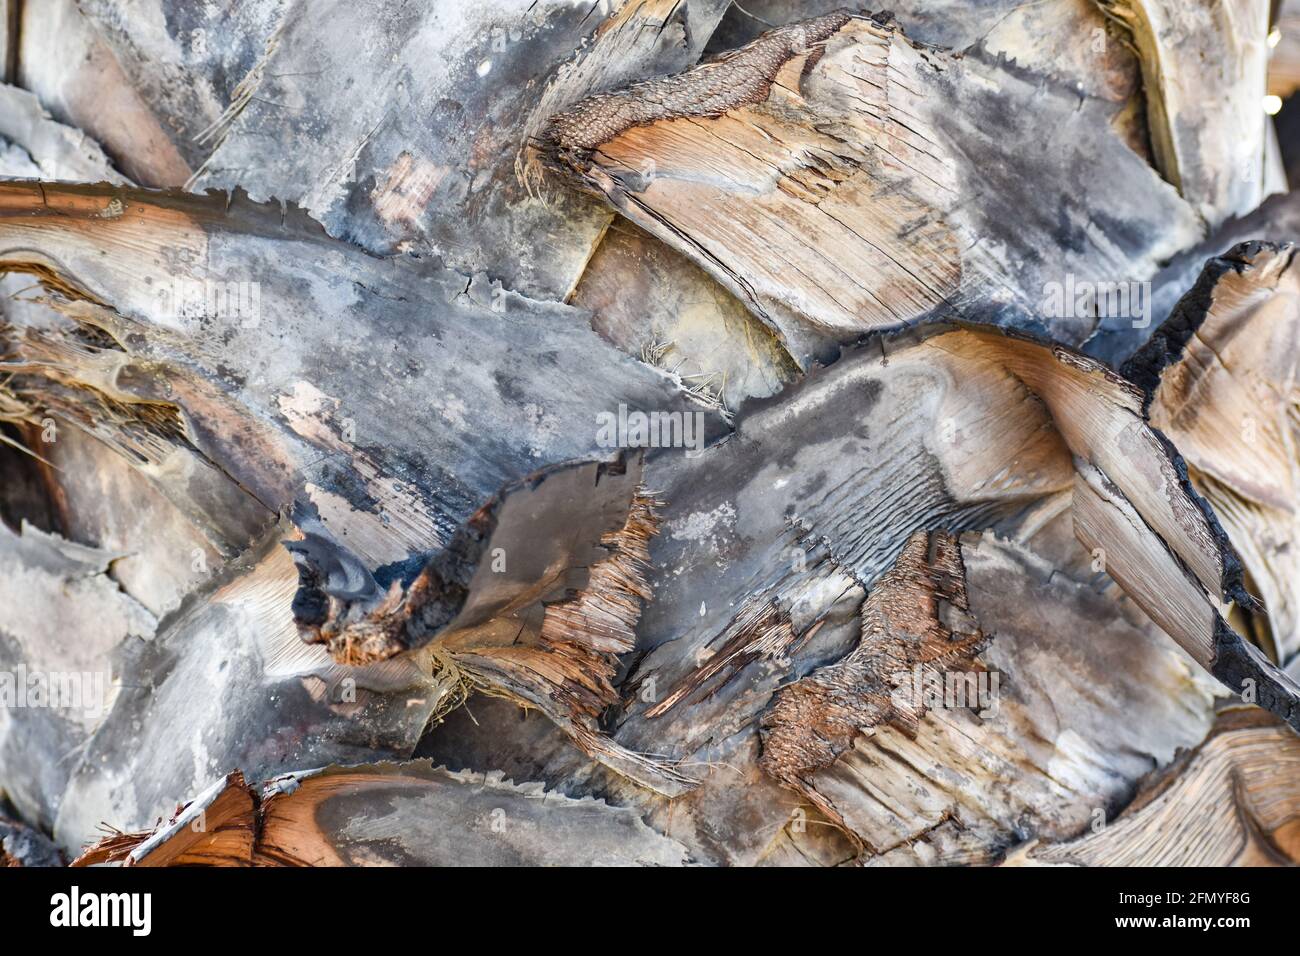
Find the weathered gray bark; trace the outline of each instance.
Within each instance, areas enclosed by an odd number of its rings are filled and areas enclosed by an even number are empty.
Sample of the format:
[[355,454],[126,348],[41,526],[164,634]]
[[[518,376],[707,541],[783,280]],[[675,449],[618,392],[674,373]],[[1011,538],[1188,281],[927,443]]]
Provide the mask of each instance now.
[[[1245,787],[1225,764],[1289,766],[1300,721],[1297,501],[1295,224],[1289,196],[1270,198],[1271,124],[1256,107],[1265,87],[1267,5],[1251,0],[1187,9],[1155,0],[900,4],[893,20],[787,0],[596,3],[397,4],[252,0],[210,13],[176,0],[71,0],[25,11],[14,86],[0,89],[0,519],[0,671],[105,674],[102,708],[0,707],[0,788],[12,806],[0,860],[38,865],[115,832],[80,860],[134,865],[647,864],[1251,863],[1295,860],[1296,776],[1278,771]],[[1139,314],[1104,315],[1099,300],[1053,308],[1053,287],[1151,281]],[[1147,849],[1162,828],[1185,834],[1186,847]],[[659,415],[654,438],[620,427]]]

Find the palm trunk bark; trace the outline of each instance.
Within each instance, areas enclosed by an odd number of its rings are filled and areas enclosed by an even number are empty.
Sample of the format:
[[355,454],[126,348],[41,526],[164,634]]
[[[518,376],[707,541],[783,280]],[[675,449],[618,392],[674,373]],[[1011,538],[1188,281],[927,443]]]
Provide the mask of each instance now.
[[1275,14],[1265,1],[899,2],[892,17],[833,9],[815,0],[480,4],[248,0],[203,17],[178,0],[56,0],[23,7],[11,83],[0,89],[0,470],[0,793],[0,863],[243,866],[485,864],[938,865],[1256,864],[1298,862],[1299,612],[1296,216],[1264,99]]

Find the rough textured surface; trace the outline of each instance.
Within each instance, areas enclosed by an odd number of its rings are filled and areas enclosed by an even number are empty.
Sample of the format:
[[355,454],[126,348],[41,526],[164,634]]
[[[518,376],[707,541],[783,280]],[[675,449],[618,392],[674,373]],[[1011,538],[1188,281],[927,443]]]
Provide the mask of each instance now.
[[[1032,81],[1010,64],[957,57],[913,44],[892,24],[833,16],[783,28],[714,63],[583,103],[552,121],[549,147],[552,160],[609,201],[621,214],[697,261],[775,330],[801,364],[827,353],[827,340],[851,340],[867,329],[910,322],[936,314],[1036,328],[1051,283],[1146,278],[1161,260],[1200,237],[1198,217],[1110,127],[1116,106]],[[1036,112],[1055,116],[1056,136],[1094,143],[1088,164],[1043,147],[1040,135],[1002,106],[1008,98],[1034,102]],[[1078,343],[1090,332],[1097,315],[1062,308],[1045,318],[1058,339]],[[757,78],[747,85],[726,79],[733,71]],[[1035,182],[1033,193],[1020,197],[1023,182]]]
[[76,864],[122,861],[133,866],[199,865],[220,866],[678,866],[688,861],[685,847],[649,829],[634,812],[590,799],[573,799],[549,792],[539,784],[516,784],[497,775],[454,773],[422,761],[315,769],[273,779],[260,789],[247,786],[238,771],[217,782],[154,832],[112,837],[89,849]]
[[600,206],[570,192],[538,188],[527,176],[525,151],[545,115],[591,92],[693,64],[727,3],[716,0],[630,0],[617,6],[554,0],[394,6],[377,0],[334,0],[286,7],[267,50],[249,72],[213,134],[212,150],[194,179],[195,188],[241,186],[258,199],[295,201],[321,221],[329,232],[377,252],[411,248],[466,271],[485,270],[508,287],[537,296],[560,298],[570,293],[610,217]]
[[1181,0],[1100,0],[1103,11],[1130,34],[1142,68],[1149,131],[1155,162],[1167,180],[1195,207],[1211,228],[1254,209],[1266,194],[1263,188],[1268,119],[1261,107],[1266,90],[1271,3],[1267,0],[1217,0],[1211,3],[1188,3]]
[[[774,778],[801,790],[833,820],[840,816],[810,784],[811,775],[833,763],[851,744],[857,734],[889,722],[915,738],[919,722],[926,713],[928,692],[943,685],[945,672],[969,670],[988,640],[970,617],[965,575],[957,538],[951,534],[918,532],[909,539],[894,566],[875,584],[861,609],[862,631],[858,646],[838,661],[818,669],[778,692],[769,711],[761,718],[762,768]],[[973,692],[968,704],[979,705]]]
[[[1275,665],[1289,647],[1291,448],[1291,252],[1259,244],[1217,259],[1173,322],[1150,334],[1220,244],[1244,230],[1291,230],[1289,203],[1224,220],[1281,183],[1282,149],[1258,110],[1259,0],[1169,12],[1161,0],[900,0],[891,15],[833,12],[819,0],[491,0],[487,2],[51,0],[23,4],[4,74],[31,91],[0,88],[0,178],[0,210],[0,591],[0,780],[4,812],[70,853],[107,832],[82,864],[177,865],[627,864],[856,865],[986,864],[1068,846],[1124,808],[1152,772],[1186,775],[1226,691],[1300,726],[1300,685]],[[1164,811],[1156,823],[1235,863],[1287,855],[1287,781],[1273,779],[1189,828]],[[23,674],[38,666],[105,674],[103,705],[83,718],[33,701]],[[1113,369],[1150,335],[1153,348],[1119,374]]]
[[[884,865],[989,863],[1031,835],[1066,840],[1088,824],[1097,808],[1112,814],[1130,798],[1140,777],[1202,739],[1210,723],[1214,684],[1106,579],[1088,567],[1092,557],[1073,539],[1068,512],[1059,512],[1019,541],[987,535],[962,540],[970,611],[986,634],[997,634],[975,665],[999,676],[992,708],[936,706],[920,720],[913,735],[885,724],[859,736],[831,767],[810,777],[819,794],[851,829],[852,840],[801,793],[783,788],[761,771],[757,721],[711,742],[684,765],[703,778],[693,791],[668,802],[586,771],[544,722],[499,702],[475,698],[459,713],[425,743],[436,758],[502,766],[512,776],[545,779],[566,793],[596,793],[644,810],[650,823],[699,851],[701,861],[750,865],[829,865],[853,861]],[[768,703],[777,687],[836,659],[857,645],[863,591],[849,589],[830,611],[805,652],[795,654],[782,680],[769,684],[757,663],[717,692],[735,708]],[[1112,722],[1116,711],[1129,715],[1121,729]]]
[[[40,426],[46,415],[96,436],[136,466],[225,560],[247,552],[229,591],[220,591],[213,573],[155,650],[133,665],[132,693],[100,745],[123,761],[100,777],[103,759],[78,783],[79,817],[66,823],[67,841],[82,839],[106,800],[133,826],[176,792],[194,792],[212,771],[237,764],[257,775],[354,757],[359,738],[403,757],[458,683],[443,663],[422,658],[412,675],[362,706],[341,708],[309,674],[324,665],[309,655],[282,672],[265,662],[266,649],[297,640],[289,610],[294,565],[258,550],[293,534],[273,526],[276,513],[292,508],[341,567],[360,568],[379,594],[404,593],[434,559],[450,573],[441,577],[483,597],[482,617],[506,608],[515,613],[587,586],[586,569],[606,553],[600,539],[626,522],[635,482],[615,509],[573,485],[545,496],[533,474],[586,458],[588,483],[618,451],[601,438],[598,415],[623,409],[701,417],[691,434],[703,445],[724,430],[719,417],[688,397],[678,382],[601,341],[578,310],[531,301],[413,259],[378,260],[328,238],[294,215],[239,200],[78,187],[11,186],[0,232],[17,241],[4,262],[44,283],[48,301],[31,306],[14,332],[6,417]],[[565,680],[544,668],[521,686],[520,672],[479,653],[463,668],[478,682],[529,700],[546,695],[546,711],[567,722],[590,749],[599,750],[588,705],[549,698]],[[188,701],[180,674],[222,667],[228,653],[243,663],[225,712],[210,742],[169,733]],[[255,314],[181,309],[169,297],[178,282],[216,283],[234,276],[257,284],[263,309]],[[472,562],[457,548],[477,512],[507,486],[529,478],[507,541],[482,542]],[[275,724],[267,687],[278,687],[314,733],[259,750],[235,728]],[[595,519],[587,543],[557,535],[546,539],[557,551],[529,545],[535,514],[546,511],[568,533],[589,515]],[[390,334],[407,344],[402,362],[379,365],[371,349]],[[443,610],[407,646],[418,646],[450,619],[456,601],[430,604]],[[244,623],[237,640],[196,641],[194,633],[220,634],[229,613]],[[495,370],[480,360],[507,328],[513,343]],[[399,691],[414,684],[426,689],[418,707],[407,706]],[[171,714],[136,729],[128,712]],[[153,777],[136,773],[140,761],[170,769]],[[311,343],[308,354],[289,353],[280,342]],[[383,657],[339,653],[345,665]],[[504,550],[506,573],[493,576],[497,550]],[[470,586],[478,570],[495,589]],[[317,264],[314,281],[300,271],[307,261]]]
[[[854,584],[869,588],[895,561],[907,536],[918,530],[1010,529],[1035,522],[1053,496],[1072,487],[1078,467],[1099,469],[1124,491],[1144,540],[1164,540],[1175,552],[1196,615],[1162,621],[1178,643],[1208,668],[1215,667],[1219,602],[1251,602],[1241,586],[1241,569],[1220,527],[1140,413],[1141,393],[1106,369],[1070,353],[994,332],[963,329],[925,336],[887,338],[851,353],[777,398],[760,403],[738,423],[735,436],[698,457],[666,459],[647,468],[646,484],[660,489],[669,508],[651,559],[662,571],[650,579],[656,597],[643,614],[642,646],[650,650],[628,677],[628,704],[614,739],[636,751],[672,743],[675,759],[698,759],[700,750],[731,735],[756,717],[777,684],[791,675],[805,674],[822,650],[815,625]],[[1137,586],[1169,560],[1167,552],[1118,547],[1124,539],[1104,538],[1109,569],[1150,613],[1160,614],[1160,595]],[[774,599],[793,621],[788,635],[771,639],[763,618]],[[1265,667],[1268,682],[1294,695],[1283,676]]]
[[[6,663],[0,681],[0,785],[23,818],[48,829],[52,826],[77,761],[110,712],[120,691],[119,652],[153,639],[157,620],[146,608],[121,590],[111,573],[117,555],[67,541],[26,524],[18,533],[0,524],[0,605],[6,609],[0,625],[0,648]],[[59,754],[65,759],[51,760],[49,754]]]
[[557,113],[548,121],[540,147],[566,162],[581,163],[603,145],[633,127],[648,125],[664,120],[721,116],[729,111],[766,100],[783,66],[796,56],[808,53],[851,21],[849,14],[836,13],[771,30],[740,50],[729,52],[684,74],[644,81],[625,89],[593,95],[567,111]]
[[1300,343],[1300,292],[1292,244],[1244,243],[1208,263],[1200,280],[1143,348],[1125,366],[1126,375],[1148,390],[1151,420],[1177,445],[1189,466],[1191,480],[1213,505],[1243,559],[1268,612],[1265,641],[1274,657],[1285,665],[1300,651],[1300,598],[1294,586],[1300,575],[1300,535],[1296,514],[1299,503],[1294,412],[1297,384],[1296,354]]
[[[622,703],[611,722],[613,740],[630,750],[663,753],[699,782],[692,791],[666,803],[592,770],[540,724],[474,698],[472,716],[450,716],[451,737],[426,741],[429,752],[460,766],[496,765],[574,793],[595,792],[648,810],[651,822],[724,862],[852,859],[858,851],[813,807],[760,771],[759,719],[780,688],[844,657],[861,640],[859,605],[902,551],[901,532],[985,528],[1037,543],[1052,530],[1042,556],[991,541],[963,560],[979,571],[983,606],[969,597],[1007,691],[999,719],[988,723],[963,710],[937,709],[921,720],[915,740],[883,724],[812,780],[871,860],[894,863],[893,850],[917,843],[913,861],[988,862],[1030,830],[1068,837],[1090,818],[1083,792],[1112,807],[1127,798],[1136,779],[1200,738],[1207,726],[1213,681],[1133,607],[1115,610],[1116,588],[1103,595],[1070,523],[1076,461],[1096,459],[1141,502],[1140,526],[1158,523],[1205,578],[1188,586],[1205,613],[1177,634],[1186,647],[1213,647],[1216,612],[1204,590],[1240,595],[1225,542],[1140,416],[1141,393],[1105,369],[1068,352],[977,329],[873,340],[772,399],[755,401],[738,420],[735,435],[696,458],[658,459],[647,467],[646,480],[665,500],[663,528],[650,547],[652,600],[642,613],[638,659],[621,685]],[[1113,535],[1106,541],[1105,568],[1145,581],[1165,554],[1123,550]],[[1111,713],[1143,713],[1116,739]]]
[[[288,607],[297,581],[291,559],[279,544],[285,529],[274,528],[260,546],[226,565],[163,622],[151,643],[131,645],[121,664],[121,685],[113,707],[66,770],[70,775],[53,829],[58,843],[71,852],[99,836],[102,822],[127,830],[144,830],[173,811],[178,794],[196,794],[232,767],[242,767],[254,779],[332,762],[356,763],[382,756],[399,760],[409,756],[448,691],[427,657],[362,667],[336,665],[323,650],[300,642]],[[248,727],[267,728],[262,734],[248,734]]]
[[[961,546],[972,616],[993,640],[980,656],[990,699],[943,700],[910,734],[891,726],[858,735],[851,750],[810,781],[874,853],[865,859],[871,865],[987,864],[1031,834],[1050,840],[1074,836],[1099,810],[1112,811],[1130,798],[1141,775],[1172,760],[1177,750],[1201,739],[1210,723],[1213,688],[1182,652],[1161,642],[1147,619],[1115,594],[1104,576],[1091,573],[1087,550],[1057,551],[1056,534],[1069,534],[1069,520],[1049,526],[1021,541],[965,535]],[[1114,707],[1123,707],[1134,719],[1119,730],[1106,715]]]
[[1300,862],[1300,792],[1295,783],[1300,776],[1300,742],[1293,733],[1255,711],[1230,711],[1221,716],[1204,742],[1180,756],[1178,761],[1146,781],[1135,799],[1119,817],[1071,842],[1026,846],[1007,861],[1019,865],[1201,866],[1293,866]]

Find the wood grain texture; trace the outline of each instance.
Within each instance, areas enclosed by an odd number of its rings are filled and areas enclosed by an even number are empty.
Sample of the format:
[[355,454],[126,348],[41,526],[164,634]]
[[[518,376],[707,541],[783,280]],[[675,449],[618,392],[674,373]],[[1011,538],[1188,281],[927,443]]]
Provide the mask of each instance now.
[[[1110,124],[1114,105],[1068,96],[999,62],[957,57],[915,44],[892,24],[832,14],[770,31],[746,47],[682,74],[595,97],[552,119],[546,143],[553,160],[635,223],[700,263],[776,331],[801,364],[826,353],[826,340],[850,341],[862,332],[937,315],[1037,327],[1048,284],[1070,274],[1087,281],[1146,277],[1162,259],[1200,236],[1198,218],[1119,137]],[[1100,165],[1072,164],[1068,153],[1052,150],[999,104],[1005,96],[1025,100],[1052,120],[1061,140],[1088,139]],[[1090,332],[1093,315],[1049,315],[1048,327],[1061,341],[1079,342]],[[1001,206],[1026,181],[1036,186],[1012,208]],[[1048,262],[1038,250],[1060,249]]]
[[1102,10],[1128,32],[1141,64],[1149,130],[1155,162],[1162,173],[1197,210],[1211,228],[1254,209],[1264,197],[1264,161],[1267,137],[1263,100],[1266,93],[1270,7],[1268,0],[1224,0],[1212,3],[1183,3],[1178,0],[1103,0]]
[[1148,388],[1152,421],[1178,446],[1188,464],[1192,480],[1213,505],[1239,552],[1268,610],[1267,638],[1271,653],[1285,665],[1299,653],[1296,549],[1297,474],[1295,409],[1297,326],[1300,287],[1297,283],[1293,244],[1245,243],[1208,262],[1198,282],[1149,341],[1125,366],[1128,375]]
[[1204,742],[1182,755],[1177,762],[1146,781],[1136,798],[1119,817],[1073,841],[1024,847],[1007,861],[1022,865],[1197,866],[1294,866],[1300,859],[1300,750],[1295,735],[1255,711],[1231,711],[1221,716]]

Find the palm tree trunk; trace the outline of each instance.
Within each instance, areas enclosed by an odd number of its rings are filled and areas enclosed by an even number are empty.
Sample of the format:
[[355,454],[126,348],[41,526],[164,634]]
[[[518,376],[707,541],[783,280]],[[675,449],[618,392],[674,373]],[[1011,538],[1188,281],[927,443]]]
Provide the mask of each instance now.
[[1287,17],[1264,0],[901,1],[887,17],[810,0],[430,3],[247,0],[213,11],[176,0],[55,0],[14,6],[0,111],[0,772],[0,863],[242,866],[424,864],[988,865],[1300,863],[1300,579],[1297,223],[1265,94],[1286,82],[1286,39],[1270,80],[1270,32]]

